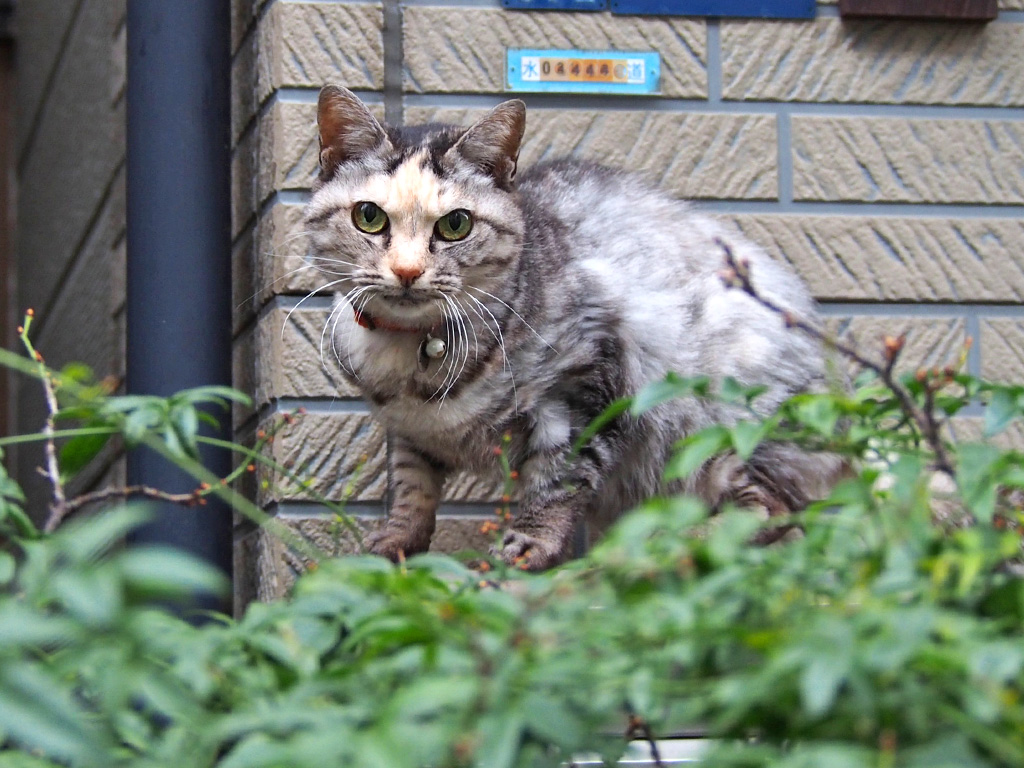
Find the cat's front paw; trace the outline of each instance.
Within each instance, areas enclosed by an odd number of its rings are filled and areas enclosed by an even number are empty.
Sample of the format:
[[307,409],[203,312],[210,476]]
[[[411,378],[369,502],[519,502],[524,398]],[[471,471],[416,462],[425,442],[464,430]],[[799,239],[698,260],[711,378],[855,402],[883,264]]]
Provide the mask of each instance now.
[[389,527],[385,527],[366,537],[364,541],[367,549],[370,553],[388,558],[393,562],[398,562],[415,554],[427,551],[430,543],[430,536],[414,535],[408,531]]
[[510,565],[524,568],[531,571],[541,571],[555,566],[565,561],[569,555],[568,547],[558,542],[526,534],[519,531],[511,530],[505,533],[500,547],[492,547],[492,554],[500,558]]

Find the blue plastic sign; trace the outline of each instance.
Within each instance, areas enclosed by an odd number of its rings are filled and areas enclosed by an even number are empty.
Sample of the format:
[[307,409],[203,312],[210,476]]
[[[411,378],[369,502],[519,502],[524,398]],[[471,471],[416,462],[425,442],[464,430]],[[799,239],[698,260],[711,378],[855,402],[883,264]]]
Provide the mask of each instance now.
[[658,93],[660,81],[660,54],[655,52],[593,51],[550,49],[507,49],[507,90],[524,92],[587,93],[649,95]]
[[502,0],[502,6],[507,9],[522,10],[548,10],[571,11],[602,11],[608,9],[608,0]]
[[613,14],[731,17],[770,18],[814,18],[816,13],[816,0],[610,0],[610,8]]

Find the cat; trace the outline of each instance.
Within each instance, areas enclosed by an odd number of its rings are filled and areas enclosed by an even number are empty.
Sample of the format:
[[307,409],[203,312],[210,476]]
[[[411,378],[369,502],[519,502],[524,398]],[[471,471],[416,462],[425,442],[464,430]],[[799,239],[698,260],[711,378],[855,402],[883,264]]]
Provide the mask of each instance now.
[[[721,279],[723,242],[750,265],[756,291],[804,319],[815,320],[816,308],[804,285],[790,270],[726,227],[628,173],[570,159],[540,164],[516,176],[526,117],[525,103],[516,99],[500,104],[467,129],[444,125],[383,127],[350,90],[326,85],[318,99],[319,173],[304,215],[312,262],[339,287],[325,333],[346,375],[356,383],[391,437],[391,508],[384,526],[368,539],[369,550],[394,560],[428,549],[446,476],[456,470],[489,470],[499,444],[518,473],[519,507],[495,554],[534,571],[551,567],[571,557],[576,528],[584,519],[597,532],[640,501],[665,490],[660,477],[674,442],[697,429],[738,418],[728,405],[694,397],[664,404],[638,418],[620,415],[573,455],[574,440],[610,403],[671,372],[768,386],[757,405],[768,412],[793,393],[825,387],[822,349],[743,292],[726,288]],[[844,468],[837,456],[805,453],[791,445],[767,443],[745,463],[730,453],[710,461],[681,487],[715,508],[728,501],[769,514],[798,510],[826,493]]]

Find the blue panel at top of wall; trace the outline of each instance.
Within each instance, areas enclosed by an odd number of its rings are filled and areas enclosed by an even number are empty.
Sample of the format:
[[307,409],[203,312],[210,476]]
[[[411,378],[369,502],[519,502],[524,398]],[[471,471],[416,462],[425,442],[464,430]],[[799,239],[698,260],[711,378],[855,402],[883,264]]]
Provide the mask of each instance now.
[[816,0],[610,0],[611,11],[615,14],[696,16],[769,18],[814,18],[816,11]]
[[503,7],[507,9],[534,10],[590,11],[602,11],[608,9],[608,0],[502,0]]

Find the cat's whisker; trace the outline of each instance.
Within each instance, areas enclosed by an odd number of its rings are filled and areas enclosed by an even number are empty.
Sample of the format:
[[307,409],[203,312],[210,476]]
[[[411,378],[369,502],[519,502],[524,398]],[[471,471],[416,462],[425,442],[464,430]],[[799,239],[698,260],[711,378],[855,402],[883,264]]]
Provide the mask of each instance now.
[[488,307],[470,294],[465,294],[469,297],[485,312],[489,315],[494,322],[498,337],[498,342],[502,352],[503,362],[503,368],[508,370],[514,398],[515,411],[518,415],[518,402],[517,389],[511,364],[508,358],[507,349],[504,342],[503,334],[501,330],[500,324],[497,319]]
[[[461,376],[468,361],[469,351],[468,339],[469,335],[462,315],[458,307],[450,297],[445,296],[446,301],[452,310],[452,315],[457,324],[457,329],[462,342],[463,354],[460,367],[441,397],[442,402]],[[456,357],[458,354],[458,349],[456,349]]]
[[[313,265],[306,264],[289,271],[270,282],[268,288],[273,288],[278,284],[294,274],[307,269],[314,269]],[[241,301],[236,305],[236,309],[239,309],[262,293],[265,289],[262,287]],[[264,255],[273,256],[271,252]]]
[[326,364],[324,358],[324,344],[329,329],[331,329],[331,345],[336,359],[338,357],[336,349],[334,347],[334,330],[336,327],[336,321],[332,323],[339,310],[342,305],[340,303],[332,307],[331,311],[325,321],[322,333],[319,347],[321,367],[326,368]]
[[478,308],[481,304],[476,298],[468,294],[464,296],[472,302],[469,306],[481,321],[486,329],[490,332],[495,342],[500,344],[500,340],[498,335]]
[[[432,400],[442,392],[447,384],[450,375],[454,367],[453,362],[454,358],[454,354],[449,354],[430,378],[432,380],[443,371],[447,364],[449,372],[445,373],[440,384],[430,396],[427,400]],[[447,309],[441,302],[437,302],[437,305],[441,311],[444,325],[452,329],[452,333],[454,333],[454,327],[449,324],[449,318]],[[455,346],[453,334],[449,334],[449,341]],[[439,409],[443,401],[443,396],[439,401]]]
[[449,297],[454,303],[458,311],[464,316],[465,320],[468,324],[469,329],[472,333],[474,342],[474,362],[478,362],[479,358],[479,340],[475,329],[475,325],[462,305],[458,296]]
[[[360,295],[357,299],[358,304],[354,306],[355,312],[362,315],[368,303],[373,299],[376,294],[375,290],[367,290]],[[359,324],[351,323],[349,330],[349,334],[347,346],[348,350],[348,358],[350,370],[355,370],[351,357],[353,345],[350,338]],[[374,287],[368,286],[369,289]]]
[[317,267],[321,264],[325,264],[346,266],[358,270],[364,269],[361,265],[351,262],[335,258],[328,257],[320,255],[311,255],[309,258],[311,265]]
[[330,282],[313,290],[297,302],[288,312],[282,324],[281,338],[283,339],[285,331],[292,315],[301,305],[320,291],[334,286],[354,278],[342,278]]
[[554,352],[558,353],[558,350],[553,346],[528,322],[513,308],[507,303],[495,295],[475,286],[469,285],[468,289],[478,291],[503,305],[523,323],[537,338]]
[[358,286],[349,290],[345,295],[342,301],[337,303],[332,309],[325,323],[321,337],[320,348],[321,364],[324,365],[324,357],[323,350],[325,337],[329,326],[331,329],[331,346],[335,357],[340,365],[343,365],[336,344],[336,334],[337,324],[341,316],[341,310],[347,305],[352,306],[353,301],[371,288],[368,286]]

